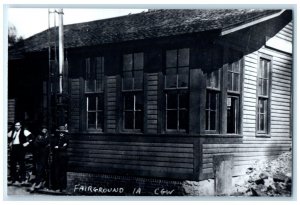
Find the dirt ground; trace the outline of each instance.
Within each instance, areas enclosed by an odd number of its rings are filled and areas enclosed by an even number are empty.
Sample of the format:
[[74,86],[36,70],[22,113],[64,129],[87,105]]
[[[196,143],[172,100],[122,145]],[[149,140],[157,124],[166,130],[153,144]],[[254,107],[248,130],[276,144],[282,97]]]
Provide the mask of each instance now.
[[25,190],[29,188],[27,187],[20,187],[12,186],[8,186],[7,189],[7,193],[10,197],[10,195],[12,196],[21,195],[25,196],[23,195],[32,195],[27,191]]
[[[290,197],[292,193],[292,152],[285,152],[285,153],[267,160],[260,160],[254,161],[252,165],[246,170],[244,175],[232,178],[232,196],[279,196]],[[192,181],[185,181],[183,184],[185,195],[190,196],[214,196],[214,179],[207,179],[209,180],[198,181],[200,182]]]
[[290,197],[292,194],[292,152],[286,152],[272,159],[255,161],[252,166],[248,168],[244,176],[239,177],[239,179],[234,181],[233,185],[234,191],[233,195],[242,196],[283,196]]

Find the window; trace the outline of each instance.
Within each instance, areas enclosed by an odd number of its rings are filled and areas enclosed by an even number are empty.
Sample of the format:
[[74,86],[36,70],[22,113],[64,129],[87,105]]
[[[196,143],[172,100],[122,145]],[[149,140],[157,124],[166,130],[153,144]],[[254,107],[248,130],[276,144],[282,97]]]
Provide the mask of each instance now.
[[239,133],[239,114],[240,100],[239,96],[233,95],[228,95],[227,100],[227,133],[231,133],[235,134]]
[[166,51],[166,58],[165,81],[165,101],[166,131],[187,132],[189,123],[189,113],[188,115],[189,107],[189,48],[183,48],[185,49],[169,50]]
[[271,67],[271,63],[270,59],[260,58],[258,71],[257,78],[257,84],[258,82],[257,89],[258,100],[257,113],[257,133],[260,134],[268,134],[269,132],[269,118],[268,116],[269,112],[269,108],[270,88],[270,81]]
[[231,133],[235,134],[239,133],[240,117],[240,105],[241,81],[241,70],[242,64],[241,66],[241,61],[237,61],[228,65],[227,76],[227,128],[227,133]]
[[123,129],[133,131],[143,131],[143,103],[144,105],[143,96],[143,70],[144,64],[143,53],[133,53],[131,54],[127,54],[123,55],[123,78],[122,82],[123,104]]
[[87,112],[87,129],[92,130],[90,129],[101,130],[102,132],[103,128],[103,106],[104,104],[103,99],[103,95],[101,94],[97,95],[89,94],[87,96],[86,94]]
[[240,133],[240,128],[241,114],[240,110],[241,92],[242,70],[242,60],[237,54],[233,52],[231,58],[235,59],[234,62],[230,62],[218,70],[212,72],[207,74],[206,85],[206,94],[205,117],[205,128],[206,132],[214,134],[217,133],[221,133],[236,134]]
[[171,92],[173,91],[166,93],[166,102],[167,130],[186,131],[188,130],[188,106],[189,108],[188,101],[188,92]]
[[104,112],[103,114],[104,106],[104,93],[103,95],[104,87],[104,57],[95,57],[91,58],[85,58],[85,88],[86,110],[86,130],[96,130],[103,131],[104,117]]
[[236,61],[238,62],[234,62],[230,64],[229,63],[228,69],[227,90],[231,92],[234,92],[239,93],[240,89],[240,74],[241,70],[240,65],[240,61]]
[[206,113],[205,111],[206,117],[206,128],[204,128],[208,131],[216,131],[218,130],[218,126],[220,109],[219,100],[220,102],[220,92],[221,94],[220,87],[220,71],[218,70],[211,73],[207,74],[207,84],[206,103],[206,109],[205,107]]

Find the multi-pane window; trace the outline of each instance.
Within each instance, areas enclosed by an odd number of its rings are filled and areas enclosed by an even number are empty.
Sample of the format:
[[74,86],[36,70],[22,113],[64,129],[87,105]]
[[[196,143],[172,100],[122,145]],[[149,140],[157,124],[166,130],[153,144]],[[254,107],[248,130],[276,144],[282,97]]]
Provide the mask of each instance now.
[[240,89],[241,83],[240,84],[241,76],[241,62],[240,60],[229,64],[227,72],[227,133],[232,133],[236,134],[239,132],[240,116],[240,95],[241,87]]
[[[211,133],[217,133],[222,132],[232,134],[238,134],[240,131],[240,108],[241,90],[242,68],[242,60],[239,58],[233,62],[226,64],[229,65],[220,69],[207,74],[206,89],[205,126],[205,130]],[[219,122],[225,122],[222,124]]]
[[188,47],[183,49],[169,50],[166,51],[166,57],[165,80],[165,100],[166,104],[165,109],[166,123],[166,131],[188,132],[189,113],[188,115],[189,109],[189,51]]
[[87,96],[86,94],[87,112],[87,129],[103,130],[103,116],[104,118],[103,111],[103,107],[104,103],[103,96],[102,94],[97,95],[89,94]]
[[143,77],[144,57],[143,53],[132,53],[123,55],[123,78],[122,82],[123,104],[123,129],[125,130],[138,131],[142,131],[143,127],[143,103],[144,105],[143,98]]
[[188,127],[188,106],[189,108],[188,101],[189,103],[188,96],[188,92],[181,92],[171,91],[166,94],[166,107],[167,125],[166,123],[167,130],[186,131],[187,131]]
[[103,95],[104,87],[104,57],[94,57],[90,58],[85,58],[85,88],[86,110],[86,130],[98,130],[102,131],[104,122],[104,112],[103,114],[104,106],[104,93]]
[[229,63],[228,70],[227,89],[228,91],[235,92],[239,93],[240,89],[240,82],[241,66],[240,68],[241,61],[237,61],[230,64]]
[[270,84],[270,77],[271,61],[267,59],[263,58],[260,58],[259,66],[258,70],[257,79],[258,83],[257,88],[258,101],[257,114],[257,133],[260,134],[268,134],[269,130],[269,123],[268,114],[269,110]]
[[217,131],[219,123],[218,125],[219,119],[218,121],[220,111],[220,107],[219,103],[220,99],[220,71],[218,70],[207,74],[207,81],[206,86],[207,84],[206,95],[206,105],[205,109],[206,123],[205,129],[208,131]]
[[135,130],[142,130],[143,124],[143,95],[139,93],[135,93],[127,92],[123,94],[124,100],[124,112],[123,110],[124,116],[124,129]]

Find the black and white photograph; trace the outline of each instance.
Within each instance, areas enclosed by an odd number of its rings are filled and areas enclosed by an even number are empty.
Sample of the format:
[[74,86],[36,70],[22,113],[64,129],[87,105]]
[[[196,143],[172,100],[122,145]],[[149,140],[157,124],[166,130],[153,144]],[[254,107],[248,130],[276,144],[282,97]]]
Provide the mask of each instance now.
[[294,75],[295,7],[289,5],[269,6],[210,7],[186,7],[182,8],[152,7],[113,8],[64,5],[60,6],[26,7],[7,5],[7,75],[7,113],[4,149],[6,153],[5,176],[4,182],[7,198],[19,196],[61,197],[106,196],[110,197],[127,196],[132,198],[140,196],[154,197],[211,197],[221,199],[227,197],[252,200],[261,198],[290,200],[296,194],[293,168],[294,134]]

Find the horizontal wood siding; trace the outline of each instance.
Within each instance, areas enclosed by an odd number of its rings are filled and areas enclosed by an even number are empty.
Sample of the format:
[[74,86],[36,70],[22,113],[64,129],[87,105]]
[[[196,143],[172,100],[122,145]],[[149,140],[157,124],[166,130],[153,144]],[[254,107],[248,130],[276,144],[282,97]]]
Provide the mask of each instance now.
[[116,104],[117,98],[117,80],[116,76],[108,76],[106,79],[106,89],[107,87],[106,96],[107,94],[106,99],[107,99],[106,104],[107,109],[106,110],[106,114],[105,119],[107,119],[107,132],[110,133],[114,133],[116,132],[117,122],[116,110],[117,102]]
[[146,125],[147,128],[146,129],[148,133],[157,133],[158,125],[158,102],[157,104],[158,96],[158,74],[156,73],[152,74],[148,74],[147,79],[147,86],[146,91],[147,89],[146,104],[147,104],[146,111],[147,120]]
[[[207,177],[213,177],[213,155],[223,155],[232,154],[234,157],[234,175],[244,174],[247,167],[252,164],[254,160],[263,159],[276,156],[283,152],[290,150],[292,138],[291,137],[291,105],[292,97],[291,93],[292,87],[292,55],[284,52],[270,48],[264,46],[257,51],[246,55],[244,58],[244,76],[243,109],[243,144],[237,143],[238,144],[227,143],[223,144],[217,143],[203,143],[203,175]],[[271,100],[270,137],[265,138],[256,136],[256,109],[257,97],[256,93],[257,87],[257,71],[260,53],[268,55],[272,57],[272,63]],[[292,24],[290,23],[279,32],[274,38],[280,38],[288,42],[292,42]]]
[[293,36],[293,22],[291,22],[285,26],[276,36],[277,37],[289,42],[292,42]]
[[[278,137],[278,136],[290,138],[291,136],[291,103],[292,97],[291,92],[292,84],[291,86],[292,78],[292,56],[289,55],[277,54],[273,58],[273,64],[272,81],[271,104],[271,136]],[[264,48],[264,52],[272,52],[269,50]],[[285,83],[283,84],[280,83]]]
[[81,110],[80,105],[80,80],[78,79],[71,79],[71,92],[70,94],[71,98],[70,105],[71,103],[70,110],[70,116],[71,124],[70,129],[71,127],[71,132],[78,132],[80,127],[80,114]]
[[245,63],[244,70],[244,80],[245,78],[244,85],[244,100],[243,107],[244,111],[243,116],[243,134],[245,138],[250,137],[255,137],[256,133],[256,104],[257,98],[256,94],[257,86],[257,76],[258,56],[258,52],[254,52],[254,53],[247,55],[244,59]]
[[194,169],[194,157],[193,153],[194,147],[193,140],[174,140],[159,137],[129,136],[124,135],[120,136],[110,135],[112,136],[86,135],[78,137],[73,135],[72,139],[70,142],[70,159],[69,161],[70,169],[74,171],[82,169],[83,170],[88,170],[91,172],[98,172],[112,174],[130,175],[156,177],[175,178],[192,178]]

